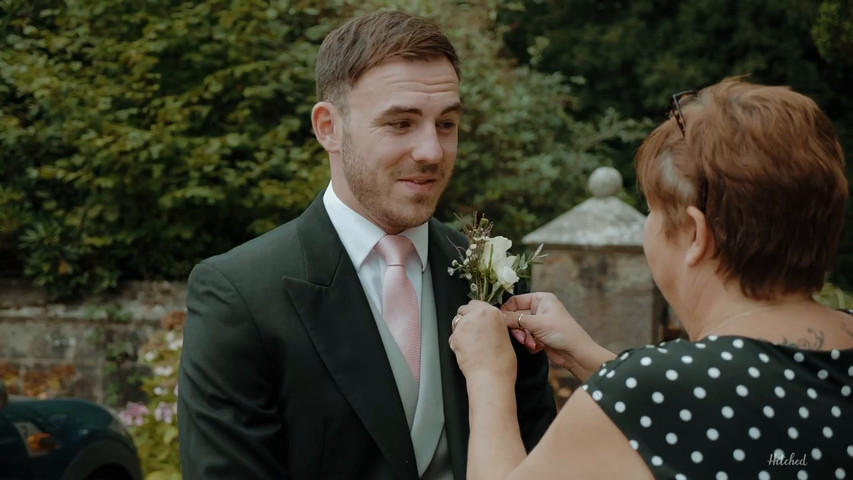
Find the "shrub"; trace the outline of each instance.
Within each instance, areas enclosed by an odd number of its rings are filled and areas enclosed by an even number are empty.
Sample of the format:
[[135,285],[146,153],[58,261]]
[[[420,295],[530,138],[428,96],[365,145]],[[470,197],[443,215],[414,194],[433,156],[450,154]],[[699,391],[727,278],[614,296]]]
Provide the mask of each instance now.
[[[72,2],[64,0],[1,3],[5,20],[0,41],[0,196],[0,258],[8,258],[38,284],[60,297],[112,289],[121,279],[184,279],[197,261],[230,248],[298,215],[329,180],[327,158],[311,132],[310,111],[315,101],[313,67],[319,44],[327,32],[357,11],[397,7],[390,0],[312,2],[305,0],[270,2],[261,0],[184,2],[175,0]],[[585,175],[595,167],[610,163],[611,143],[632,142],[643,134],[644,127],[612,116],[598,124],[579,124],[563,113],[573,101],[562,77],[515,67],[502,48],[501,29],[494,20],[498,8],[517,5],[507,0],[419,0],[408,3],[406,10],[435,18],[449,30],[464,60],[463,100],[466,104],[456,178],[438,210],[439,219],[452,222],[455,213],[485,212],[514,241],[584,198]]]
[[825,283],[821,291],[814,295],[816,301],[832,308],[848,310],[853,311],[853,295],[839,287],[831,283]]
[[145,403],[129,402],[125,410],[119,412],[119,417],[128,428],[136,445],[146,480],[181,480],[177,419],[177,400],[178,390],[177,375],[183,340],[182,326],[176,326],[168,330],[161,330],[151,336],[149,340],[139,351],[139,363],[150,368],[152,375],[143,380],[142,388],[149,398]]
[[3,183],[0,193],[0,256],[15,255],[27,275],[59,296],[113,288],[121,278],[183,278],[200,258],[227,249],[296,215],[329,179],[324,155],[312,136],[309,115],[314,89],[312,66],[318,43],[331,26],[332,10],[312,7],[309,3],[210,0],[199,2],[109,0],[96,2],[18,2],[0,42],[0,133]]

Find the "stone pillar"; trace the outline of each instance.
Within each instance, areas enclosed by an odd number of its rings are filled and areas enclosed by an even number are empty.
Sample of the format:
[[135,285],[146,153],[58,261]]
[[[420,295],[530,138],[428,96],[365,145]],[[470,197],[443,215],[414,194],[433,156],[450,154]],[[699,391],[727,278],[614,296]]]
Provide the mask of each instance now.
[[[654,283],[643,253],[643,243],[645,216],[615,196],[622,190],[622,179],[618,171],[610,167],[602,167],[595,170],[589,180],[589,189],[594,196],[522,238],[524,243],[532,249],[543,243],[543,252],[547,254],[542,264],[532,265],[531,287],[535,291],[548,291],[557,295],[576,319],[597,342],[616,353],[632,347],[657,342],[663,338],[665,303]],[[573,382],[568,380],[570,389]]]

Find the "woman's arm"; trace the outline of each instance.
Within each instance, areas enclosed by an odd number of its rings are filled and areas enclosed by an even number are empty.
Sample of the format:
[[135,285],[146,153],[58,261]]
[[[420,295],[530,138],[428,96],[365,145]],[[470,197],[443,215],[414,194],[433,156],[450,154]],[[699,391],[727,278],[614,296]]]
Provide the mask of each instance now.
[[615,359],[616,355],[612,352],[590,340],[583,350],[576,351],[574,354],[563,357],[562,367],[569,370],[576,377],[583,383],[594,373],[600,369],[603,363]]
[[[620,479],[652,480],[653,476],[640,455],[630,446],[629,441],[585,390],[579,389],[573,393],[540,443],[508,476],[479,477],[479,478],[540,479]],[[473,460],[469,456],[469,470]]]
[[602,478],[652,478],[639,454],[630,447],[628,440],[584,390],[578,390],[572,395],[538,445],[527,457],[520,435],[513,390],[516,376],[516,358],[510,345],[503,313],[484,303],[475,301],[458,309],[463,316],[450,340],[450,345],[466,378],[469,401],[470,430],[467,477],[472,480],[497,480],[511,478],[577,478],[581,479]]
[[527,455],[522,440],[519,428],[513,384],[501,379],[490,380],[487,376],[467,381],[469,396],[469,417],[470,433],[468,449],[468,461],[467,478],[472,480],[477,479],[505,479]]
[[506,382],[482,380],[468,383],[471,433],[469,443],[467,479],[472,480],[535,479],[653,479],[652,474],[640,456],[630,445],[626,437],[583,389],[574,392],[538,445],[526,457],[516,420],[513,391],[506,388]]

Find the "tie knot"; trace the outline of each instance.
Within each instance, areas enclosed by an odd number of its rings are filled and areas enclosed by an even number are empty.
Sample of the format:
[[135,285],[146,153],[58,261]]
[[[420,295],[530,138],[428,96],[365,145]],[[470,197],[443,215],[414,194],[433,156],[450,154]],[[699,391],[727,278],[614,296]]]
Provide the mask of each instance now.
[[405,258],[414,250],[414,246],[410,239],[401,235],[387,235],[380,239],[375,248],[380,255],[385,259],[387,265],[405,265]]

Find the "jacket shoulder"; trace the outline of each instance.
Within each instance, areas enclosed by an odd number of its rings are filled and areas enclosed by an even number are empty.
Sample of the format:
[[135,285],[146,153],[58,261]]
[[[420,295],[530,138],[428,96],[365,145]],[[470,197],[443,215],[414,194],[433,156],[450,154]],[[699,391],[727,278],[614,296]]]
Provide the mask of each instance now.
[[205,259],[201,263],[209,265],[225,273],[236,270],[257,272],[273,270],[280,270],[285,265],[291,264],[301,250],[297,230],[296,221],[293,220],[237,246],[226,252]]

